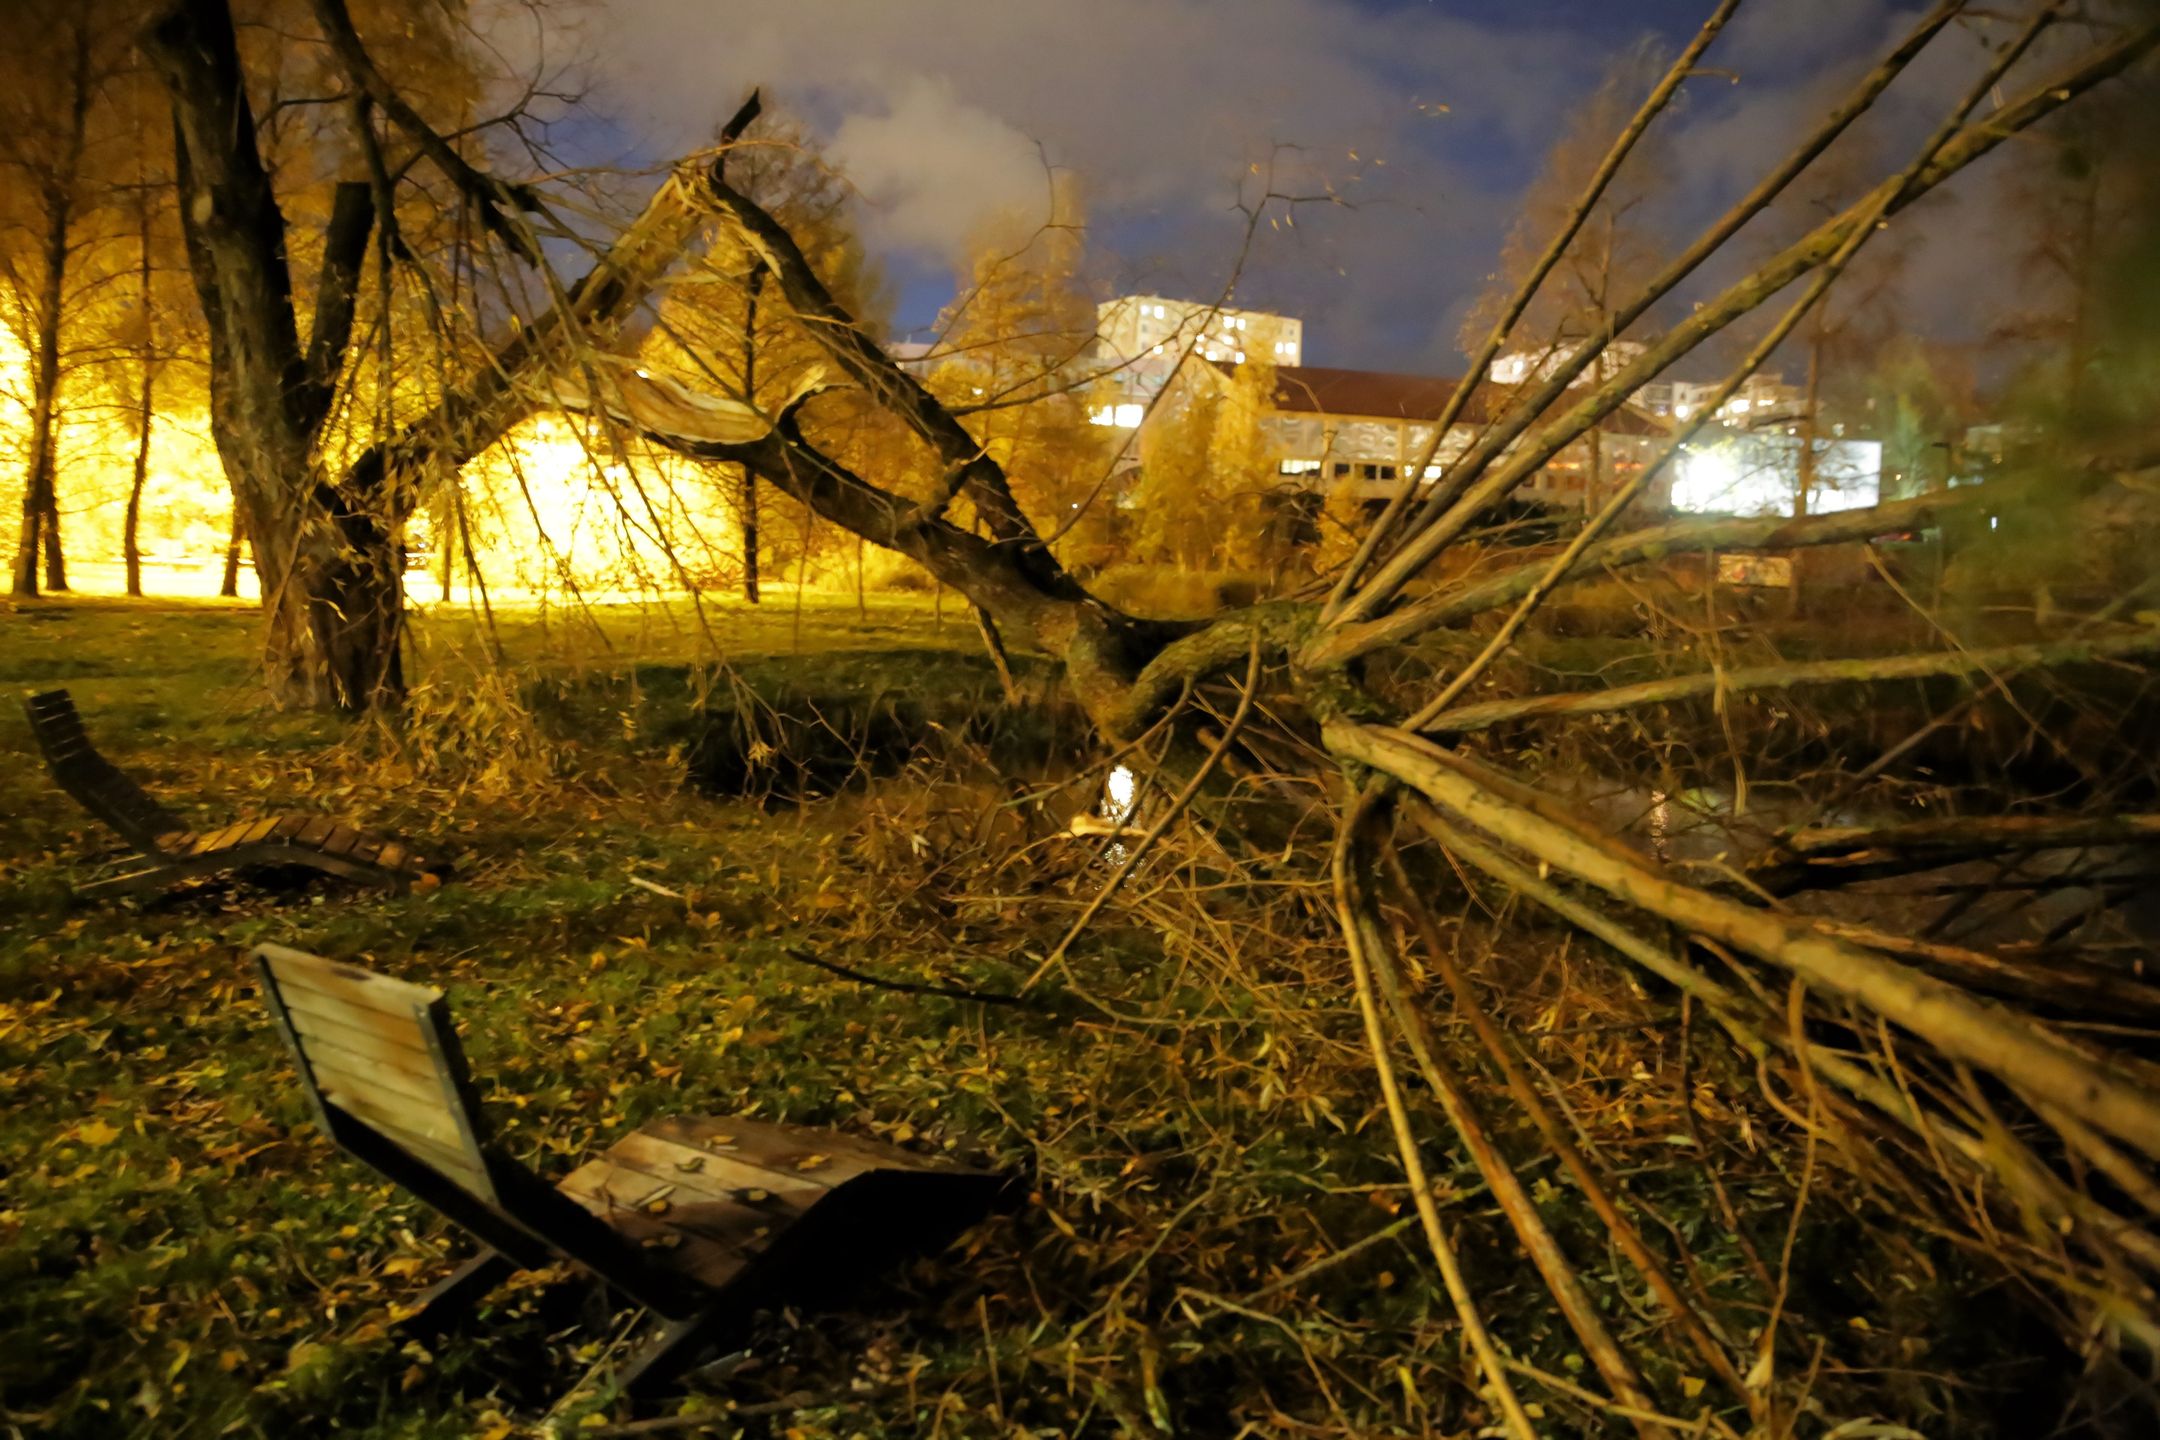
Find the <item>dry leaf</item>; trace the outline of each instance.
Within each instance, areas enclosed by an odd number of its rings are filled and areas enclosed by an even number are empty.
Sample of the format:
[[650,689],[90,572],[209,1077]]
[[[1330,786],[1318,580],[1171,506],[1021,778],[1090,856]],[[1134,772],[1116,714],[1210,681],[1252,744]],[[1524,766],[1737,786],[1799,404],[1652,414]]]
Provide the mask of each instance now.
[[100,1119],[93,1119],[83,1122],[74,1128],[74,1138],[87,1145],[102,1148],[113,1143],[121,1133],[118,1128]]

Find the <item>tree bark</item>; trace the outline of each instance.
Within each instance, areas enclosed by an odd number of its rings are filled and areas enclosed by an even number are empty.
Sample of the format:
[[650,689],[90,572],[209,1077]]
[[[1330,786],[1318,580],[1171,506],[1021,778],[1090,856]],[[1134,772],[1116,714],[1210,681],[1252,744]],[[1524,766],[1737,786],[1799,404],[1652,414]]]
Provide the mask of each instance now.
[[236,598],[242,544],[245,537],[241,510],[236,497],[230,523],[229,538],[224,557],[220,587],[218,593],[221,598]]
[[137,421],[138,437],[129,494],[124,516],[123,543],[127,596],[142,597],[141,557],[139,531],[142,496],[146,485],[153,421],[154,381],[151,369],[146,362],[141,380]]
[[154,422],[156,361],[150,194],[146,175],[139,177],[137,197],[139,268],[138,285],[143,327],[139,353],[140,381],[137,414],[137,446],[124,522],[123,543],[127,595],[139,598],[142,594],[139,528],[142,497],[146,483]]
[[[758,496],[756,472],[744,464],[740,469],[739,509],[740,513],[744,595],[746,602],[753,605],[760,604]],[[743,360],[743,394],[753,406],[756,402],[756,332],[759,302],[767,271],[760,265],[751,271],[746,284]]]

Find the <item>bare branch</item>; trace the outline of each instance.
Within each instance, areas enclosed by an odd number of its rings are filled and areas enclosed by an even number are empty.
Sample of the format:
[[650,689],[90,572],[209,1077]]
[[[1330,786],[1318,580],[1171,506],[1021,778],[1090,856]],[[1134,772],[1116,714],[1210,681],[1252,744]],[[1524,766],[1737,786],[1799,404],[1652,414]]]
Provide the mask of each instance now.
[[[2003,500],[2004,488],[1967,486],[1880,506],[1801,517],[1772,516],[1681,520],[1621,534],[1585,549],[1571,573],[1575,579],[1618,566],[1663,560],[1679,554],[1725,551],[1777,553],[1926,528],[1959,509]],[[1521,599],[1548,570],[1544,562],[1532,562],[1455,589],[1436,590],[1374,620],[1327,630],[1304,655],[1307,664],[1331,666]]]
[[529,186],[504,181],[472,165],[410,105],[375,64],[353,24],[344,0],[311,0],[316,19],[347,75],[429,158],[438,171],[472,201],[485,228],[498,236],[509,249],[536,268],[544,263],[531,228],[511,217],[504,207],[535,214],[543,208],[537,193]]
[[[1766,303],[1791,282],[1837,255],[1856,227],[1903,210],[2002,143],[2138,61],[2160,43],[2160,22],[2140,24],[1995,113],[1960,130],[1907,185],[1892,178],[1702,306],[1646,348],[1644,353],[1509,453],[1504,463],[1486,473],[1480,468],[1512,443],[1540,412],[1524,407],[1515,423],[1492,431],[1458,464],[1463,474],[1479,477],[1459,490],[1446,512],[1432,517],[1338,612],[1334,624],[1370,619],[1495,499],[1508,493],[1570,443],[1626,403],[1648,381],[1737,320]],[[1422,513],[1431,515],[1437,492]]]
[[1595,208],[1633,149],[1675,94],[1738,7],[1739,0],[1722,0],[1613,142],[1573,207],[1527,272],[1489,334],[1463,372],[1465,380],[1450,393],[1423,453],[1404,471],[1399,488],[1368,531],[1332,589],[1322,612],[1329,618],[1348,593],[1409,502],[1448,433],[1510,333]]
[[316,301],[305,362],[307,392],[301,402],[305,427],[311,434],[318,430],[329,411],[355,323],[360,275],[376,217],[375,191],[368,181],[343,181],[336,187],[330,219],[326,230]]
[[2101,815],[1952,817],[1884,827],[1822,827],[1799,830],[1781,837],[1773,851],[1749,864],[1749,878],[1772,893],[1783,895],[1802,889],[1912,873],[1991,855],[2026,850],[2160,844],[2160,815]]
[[2153,1156],[2160,1156],[2160,1096],[2079,1052],[2038,1024],[1979,1002],[1948,985],[1862,948],[1824,936],[1797,920],[1765,913],[1693,888],[1585,844],[1562,828],[1501,800],[1437,758],[1437,747],[1411,734],[1337,721],[1326,726],[1323,740],[1334,753],[1374,768],[1419,791],[1450,812],[1549,865],[1676,925],[1739,949],[1862,1005],[1931,1042],[1942,1053],[1984,1069]]
[[1595,691],[1567,692],[1493,701],[1464,707],[1428,720],[1426,727],[1431,733],[1463,734],[1522,718],[1608,713],[1714,694],[1720,697],[1837,683],[1878,683],[1889,680],[1985,673],[2004,667],[2055,666],[2160,653],[2160,627],[2079,640],[2006,646],[1983,649],[1781,664],[1700,672]]

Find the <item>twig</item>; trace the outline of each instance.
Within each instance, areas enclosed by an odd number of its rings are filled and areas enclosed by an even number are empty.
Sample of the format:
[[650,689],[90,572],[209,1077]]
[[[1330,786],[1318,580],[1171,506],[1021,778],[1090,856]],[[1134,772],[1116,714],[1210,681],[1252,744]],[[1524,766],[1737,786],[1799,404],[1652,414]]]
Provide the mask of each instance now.
[[800,948],[789,946],[780,951],[787,957],[857,983],[897,992],[1027,1008],[1047,1012],[1052,1008],[1018,995],[981,991],[964,988],[886,979],[820,957]]

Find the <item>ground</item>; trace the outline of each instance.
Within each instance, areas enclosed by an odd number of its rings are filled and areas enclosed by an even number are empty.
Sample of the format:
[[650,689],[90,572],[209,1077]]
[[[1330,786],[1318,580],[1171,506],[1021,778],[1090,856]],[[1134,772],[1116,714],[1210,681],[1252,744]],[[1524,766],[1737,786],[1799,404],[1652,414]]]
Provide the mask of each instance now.
[[[109,754],[194,819],[281,808],[351,815],[455,864],[451,884],[398,899],[331,883],[203,885],[146,905],[71,905],[66,887],[110,842],[44,779],[17,712],[0,721],[0,1101],[0,1423],[30,1436],[510,1435],[560,1425],[600,1434],[633,1418],[604,1385],[636,1317],[598,1314],[559,1276],[514,1288],[434,1353],[399,1341],[388,1322],[470,1247],[428,1211],[336,1153],[315,1130],[241,955],[270,939],[444,986],[504,1144],[543,1173],[560,1174],[626,1128],[668,1112],[749,1113],[966,1152],[1028,1175],[1029,1200],[831,1318],[779,1318],[750,1363],[681,1404],[731,1412],[712,1434],[1323,1433],[1471,1434],[1482,1411],[1448,1306],[1419,1251],[1344,987],[1291,927],[1307,880],[1286,876],[1279,908],[1207,935],[1150,920],[1179,892],[1220,879],[1186,862],[1151,878],[1032,1009],[863,986],[805,963],[809,955],[903,982],[1011,993],[1087,895],[1092,856],[1058,837],[1057,783],[1071,736],[959,717],[1000,709],[971,626],[913,596],[711,607],[705,622],[624,608],[569,623],[503,616],[498,668],[473,617],[451,612],[418,623],[414,714],[406,738],[267,707],[252,672],[255,614],[240,608],[53,600],[0,615],[0,680],[15,692],[66,685]],[[1681,1061],[1670,1004],[1572,981],[1578,961],[1559,940],[1521,964],[1512,987],[1542,1032],[1539,1063],[1567,1070],[1582,1120],[1707,1288],[1742,1314],[1763,1303],[1700,1181],[1707,1145],[1731,1170],[1729,1203],[1774,1256],[1790,1209],[1790,1179],[1745,1146],[1741,1090],[1715,1054]],[[1962,1362],[1958,1332],[1879,1255],[1913,1256],[1824,1182],[1798,1249],[1834,1375],[1849,1368],[1916,1416],[1956,1403],[1927,1373]],[[1559,1425],[1598,1434],[1606,1420],[1568,1395],[1583,1360],[1536,1298],[1465,1158],[1431,1155],[1472,1273]],[[741,728],[754,690],[890,772],[828,799],[815,766],[781,782],[756,733]],[[1562,1237],[1577,1241],[1623,1335],[1655,1325],[1540,1157],[1525,1172]],[[925,744],[883,755],[871,691]],[[1676,1407],[1703,1394],[1702,1378],[1671,1367],[1651,1376]],[[993,773],[978,760],[1004,747],[1030,755]],[[686,771],[724,778],[736,795],[686,785]],[[699,726],[692,699],[736,720]]]

